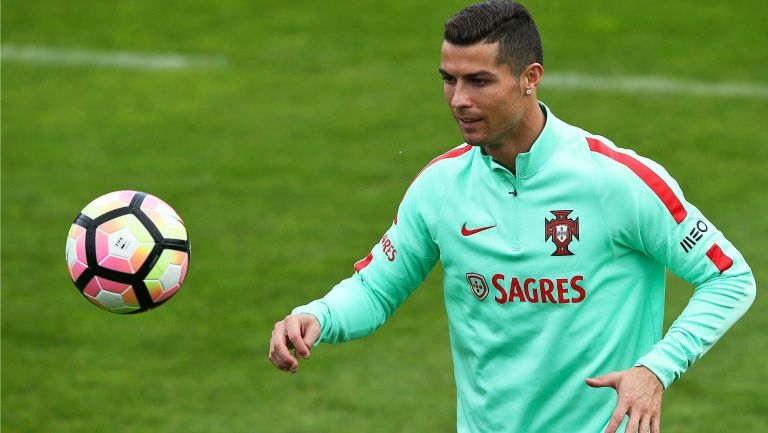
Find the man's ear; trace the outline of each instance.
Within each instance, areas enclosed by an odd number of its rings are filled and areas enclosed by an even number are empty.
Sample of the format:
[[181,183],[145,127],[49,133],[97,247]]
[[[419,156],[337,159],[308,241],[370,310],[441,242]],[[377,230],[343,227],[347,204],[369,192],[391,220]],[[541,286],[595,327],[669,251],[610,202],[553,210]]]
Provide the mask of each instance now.
[[521,81],[525,89],[534,89],[538,87],[542,79],[544,71],[542,65],[538,63],[533,63],[527,66],[521,75]]

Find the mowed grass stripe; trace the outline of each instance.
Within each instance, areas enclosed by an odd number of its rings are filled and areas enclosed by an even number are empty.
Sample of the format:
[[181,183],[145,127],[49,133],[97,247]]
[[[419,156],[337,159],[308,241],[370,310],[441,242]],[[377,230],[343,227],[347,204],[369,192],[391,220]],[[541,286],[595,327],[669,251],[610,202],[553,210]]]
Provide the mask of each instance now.
[[174,70],[196,68],[220,68],[226,65],[225,58],[218,56],[191,55],[174,53],[158,54],[121,51],[102,51],[80,48],[65,49],[61,48],[34,46],[18,46],[14,44],[3,44],[0,50],[0,54],[3,60],[7,60],[37,64],[68,65],[98,66],[128,69],[151,70]]
[[[635,94],[655,94],[688,95],[703,97],[730,97],[768,99],[768,84],[743,82],[744,83],[726,83],[708,82],[658,76],[641,76],[623,75],[603,76],[570,72],[555,72],[546,74],[542,84],[543,88],[586,90],[597,92],[613,92]],[[220,68],[227,65],[227,59],[222,56],[191,55],[175,53],[157,54],[121,51],[101,51],[77,48],[67,49],[50,47],[18,46],[14,44],[3,44],[0,52],[2,59],[35,64],[101,66],[130,69],[163,70],[173,70],[193,68]]]
[[541,85],[546,88],[588,90],[596,92],[609,92],[655,94],[688,95],[707,97],[740,97],[747,98],[768,99],[768,85],[759,83],[723,83],[696,81],[658,76],[600,76],[576,73],[563,72],[545,74]]

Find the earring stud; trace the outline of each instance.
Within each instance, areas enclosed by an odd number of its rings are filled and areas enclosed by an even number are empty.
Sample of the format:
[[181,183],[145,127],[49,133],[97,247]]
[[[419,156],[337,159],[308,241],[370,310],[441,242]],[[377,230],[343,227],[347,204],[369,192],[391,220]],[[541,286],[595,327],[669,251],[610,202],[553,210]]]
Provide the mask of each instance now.
[[527,89],[525,93],[526,95],[530,95],[532,94],[532,90],[530,88],[528,89]]

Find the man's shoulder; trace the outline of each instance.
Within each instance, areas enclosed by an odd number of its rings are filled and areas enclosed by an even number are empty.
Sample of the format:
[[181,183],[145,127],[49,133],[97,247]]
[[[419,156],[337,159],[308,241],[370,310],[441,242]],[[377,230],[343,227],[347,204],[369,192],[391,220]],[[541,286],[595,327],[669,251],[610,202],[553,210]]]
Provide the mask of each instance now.
[[593,173],[597,189],[606,202],[629,208],[631,203],[641,203],[646,212],[656,209],[665,212],[669,212],[678,223],[684,219],[687,213],[684,206],[685,201],[683,193],[676,181],[660,164],[649,158],[638,155],[635,151],[617,146],[604,137],[591,135],[584,138],[591,154]]
[[433,158],[429,163],[424,166],[414,179],[413,183],[428,184],[436,184],[443,185],[448,182],[463,168],[468,166],[471,162],[476,149],[471,145],[464,143]]
[[560,161],[572,167],[574,161],[581,161],[580,166],[582,173],[591,177],[598,192],[601,196],[619,197],[638,194],[642,196],[656,197],[664,201],[670,201],[672,197],[682,197],[682,192],[674,179],[661,164],[647,157],[640,155],[632,149],[620,147],[611,140],[603,136],[594,134],[555,118],[560,142],[566,145],[561,146]]
[[585,145],[589,151],[596,178],[608,184],[617,184],[625,187],[629,185],[640,185],[644,184],[652,189],[656,189],[660,183],[674,183],[673,179],[662,165],[647,157],[640,155],[631,149],[619,147],[610,140],[602,136],[587,134],[584,138]]
[[566,158],[589,158],[594,177],[603,182],[633,183],[640,177],[654,173],[659,176],[665,177],[669,176],[665,169],[659,164],[649,158],[639,155],[633,149],[619,147],[611,140],[603,136],[592,133],[581,128],[567,123],[557,118],[552,118],[555,123],[559,141],[568,145],[561,147],[562,152]]
[[431,208],[439,208],[446,193],[454,183],[459,173],[465,168],[471,165],[475,150],[472,145],[462,144],[435,157],[421,169],[412,181],[405,195],[403,203],[420,209]]
[[[435,157],[415,176],[406,192],[400,207],[400,214],[405,209],[414,214],[420,214],[423,218],[433,220],[440,208],[446,194],[463,168],[469,167],[472,162],[474,148],[467,144],[462,144]],[[398,221],[398,216],[395,217],[395,225]]]

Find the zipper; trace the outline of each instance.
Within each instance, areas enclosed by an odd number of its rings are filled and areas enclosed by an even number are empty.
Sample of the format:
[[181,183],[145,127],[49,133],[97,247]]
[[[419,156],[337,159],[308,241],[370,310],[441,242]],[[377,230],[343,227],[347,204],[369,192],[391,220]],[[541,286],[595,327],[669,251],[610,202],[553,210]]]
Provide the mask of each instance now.
[[521,213],[520,208],[520,186],[519,179],[510,170],[494,161],[493,164],[496,164],[495,169],[501,180],[505,183],[512,206],[512,228],[511,251],[518,252],[522,249],[521,236],[520,217]]
[[520,224],[520,214],[519,183],[518,178],[513,174],[510,179],[511,180],[513,191],[509,193],[512,201],[512,251],[521,251],[520,231],[521,233]]

